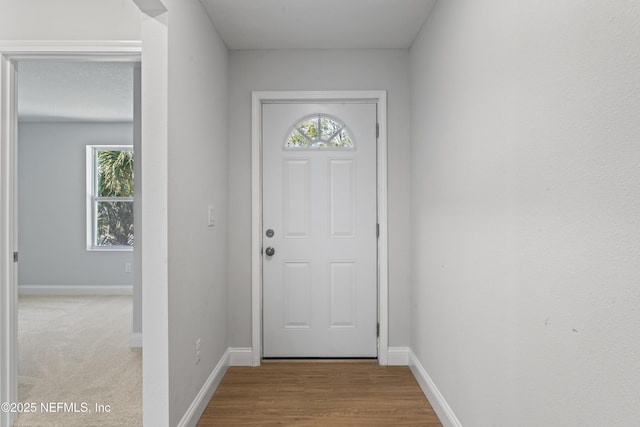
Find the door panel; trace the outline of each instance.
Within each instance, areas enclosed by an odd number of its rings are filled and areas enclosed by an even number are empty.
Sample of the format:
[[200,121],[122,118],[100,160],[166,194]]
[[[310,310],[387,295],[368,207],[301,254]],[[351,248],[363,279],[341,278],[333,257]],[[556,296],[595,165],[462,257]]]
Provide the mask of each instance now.
[[[273,255],[263,254],[263,357],[377,357],[377,249],[376,226],[377,211],[376,190],[376,104],[281,104],[263,104],[263,247],[274,249]],[[330,147],[285,149],[288,135],[302,118],[319,114],[335,117],[346,125],[355,144],[355,149]],[[337,133],[336,129],[320,129],[327,136]],[[275,230],[272,238],[266,235],[268,229]]]
[[282,297],[284,298],[283,311],[283,326],[287,329],[291,329],[310,328],[311,324],[312,303],[311,296],[311,275],[309,262],[286,262],[282,265],[284,266]]
[[333,262],[330,264],[331,272],[331,328],[339,328],[356,327],[356,321],[357,315],[356,311],[357,303],[357,286],[355,274],[355,263],[351,262]]
[[355,214],[356,210],[355,187],[355,159],[331,159],[329,167],[329,178],[330,198],[329,203],[330,225],[330,238],[355,238]]
[[310,159],[284,159],[283,166],[283,218],[284,234],[286,238],[310,238],[311,205],[311,193],[310,170],[311,164]]

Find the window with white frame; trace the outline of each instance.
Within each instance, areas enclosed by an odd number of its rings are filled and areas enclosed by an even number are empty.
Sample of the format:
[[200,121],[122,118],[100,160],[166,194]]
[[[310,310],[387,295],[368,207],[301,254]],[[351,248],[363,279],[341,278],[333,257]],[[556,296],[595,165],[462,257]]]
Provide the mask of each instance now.
[[134,243],[134,212],[133,208],[134,200],[134,159],[132,146],[118,146],[88,145],[86,149],[87,159],[87,250],[132,250]]

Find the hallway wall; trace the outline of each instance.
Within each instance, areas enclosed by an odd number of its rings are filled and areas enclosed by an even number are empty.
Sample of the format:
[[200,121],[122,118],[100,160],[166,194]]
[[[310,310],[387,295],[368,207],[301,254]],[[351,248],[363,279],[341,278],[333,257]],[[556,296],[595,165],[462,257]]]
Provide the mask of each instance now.
[[[226,212],[227,190],[227,150],[228,52],[201,4],[195,0],[167,0],[168,18],[168,92],[167,107],[168,153],[168,282],[169,364],[169,425],[174,426],[180,423],[227,349],[227,223]],[[216,214],[215,227],[208,227],[208,206],[214,206]],[[199,340],[200,362],[195,361],[195,342]]]
[[251,113],[251,91],[256,90],[388,90],[388,123],[389,251],[390,346],[407,346],[409,342],[409,235],[409,172],[406,166],[409,162],[409,62],[408,51],[402,49],[343,50],[271,50],[230,52],[229,145],[228,155],[230,192],[229,197],[229,312],[229,338],[231,347],[251,347]]
[[411,52],[412,124],[411,164],[412,270],[412,349],[464,426],[627,426],[640,419],[640,313],[640,226],[640,154],[638,116],[640,109],[640,5],[625,0],[545,2],[496,0],[438,1]]

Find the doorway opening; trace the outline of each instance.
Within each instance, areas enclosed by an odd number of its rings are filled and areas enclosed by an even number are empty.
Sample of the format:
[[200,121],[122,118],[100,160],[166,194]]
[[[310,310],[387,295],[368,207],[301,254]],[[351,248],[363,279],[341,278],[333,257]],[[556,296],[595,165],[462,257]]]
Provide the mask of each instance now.
[[[0,145],[2,152],[0,170],[2,176],[0,224],[3,231],[0,246],[1,257],[0,266],[1,275],[0,292],[2,299],[0,345],[3,363],[0,369],[2,384],[0,390],[1,400],[7,402],[19,402],[18,387],[18,293],[19,264],[21,243],[19,201],[22,197],[19,188],[21,183],[19,171],[19,135],[33,133],[36,129],[20,130],[18,95],[19,69],[20,65],[54,61],[58,63],[130,63],[132,73],[135,66],[139,69],[141,49],[139,42],[117,42],[95,46],[85,44],[81,46],[71,42],[60,46],[46,45],[41,46],[37,43],[18,43],[2,47],[0,54],[2,103],[0,110],[2,117],[2,129]],[[41,193],[67,190],[62,182],[52,179],[41,181]],[[124,343],[126,347],[141,347],[141,329],[139,336],[130,333],[134,331],[129,324]],[[16,419],[16,413],[2,413],[0,425],[12,426]],[[125,285],[102,293],[130,293],[136,287]],[[131,262],[122,265],[122,270],[136,271],[135,255]],[[41,222],[48,221],[46,203],[40,206]],[[27,283],[26,293],[39,293],[43,289],[38,285],[33,285],[30,289]],[[68,285],[60,285],[57,290],[68,294],[74,293]],[[81,167],[83,172],[80,181],[84,184],[85,171],[84,155],[82,155]],[[59,246],[50,242],[41,242],[55,252]],[[129,126],[131,133],[139,133],[139,124]],[[54,133],[47,135],[46,129],[42,139],[55,140]],[[132,103],[140,112],[140,96]],[[81,199],[85,197],[84,188],[79,195]],[[79,225],[84,233],[84,219]],[[92,293],[86,288],[81,293]],[[74,121],[67,120],[63,127]],[[141,305],[141,295],[138,291],[138,295]],[[49,208],[56,208],[49,203]],[[60,239],[65,238],[62,232]],[[77,265],[78,270],[83,266]]]
[[[19,402],[69,401],[73,395],[82,395],[86,401],[105,402],[110,406],[109,419],[141,420],[141,351],[134,337],[141,335],[140,300],[133,295],[137,265],[134,258],[135,160],[139,138],[135,131],[134,100],[139,89],[140,67],[137,62],[32,60],[21,60],[17,62],[18,164],[18,395]],[[72,415],[61,414],[53,416],[36,412],[19,414],[17,425],[33,425],[50,420],[64,425]],[[100,423],[97,412],[89,422]],[[111,393],[118,386],[120,393]]]

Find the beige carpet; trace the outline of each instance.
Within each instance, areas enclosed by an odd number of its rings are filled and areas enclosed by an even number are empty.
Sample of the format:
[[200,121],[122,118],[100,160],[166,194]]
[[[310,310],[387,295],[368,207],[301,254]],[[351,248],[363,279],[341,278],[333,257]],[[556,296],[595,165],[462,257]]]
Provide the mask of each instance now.
[[80,426],[142,426],[142,365],[141,350],[129,348],[131,324],[131,296],[62,296],[58,297],[20,296],[19,301],[19,325],[18,330],[19,352],[19,400],[32,405],[36,412],[20,414],[15,427]]

